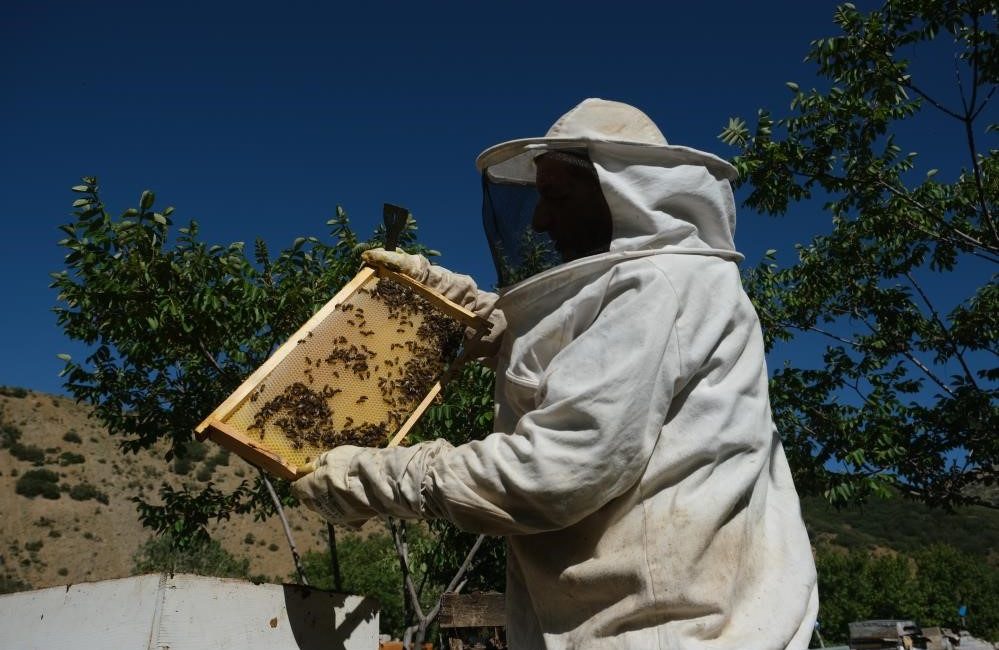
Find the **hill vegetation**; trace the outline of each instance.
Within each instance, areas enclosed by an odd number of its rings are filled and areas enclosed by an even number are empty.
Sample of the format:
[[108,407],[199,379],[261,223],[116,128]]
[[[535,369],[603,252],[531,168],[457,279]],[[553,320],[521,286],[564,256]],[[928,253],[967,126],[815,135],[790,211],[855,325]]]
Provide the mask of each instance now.
[[[252,470],[242,460],[208,444],[192,443],[189,453],[168,463],[156,451],[123,456],[112,438],[88,416],[88,410],[70,400],[17,388],[0,387],[0,506],[10,515],[0,523],[0,593],[157,571],[181,571],[282,582],[293,578],[295,571],[277,521],[256,522],[245,516],[216,524],[211,545],[195,555],[180,554],[167,539],[153,537],[140,525],[131,497],[139,493],[152,497],[161,477],[175,484],[233,484]],[[873,500],[862,506],[837,509],[818,496],[802,499],[803,512],[816,552],[822,601],[822,633],[828,642],[845,640],[846,623],[855,619],[886,617],[914,618],[924,624],[956,625],[956,603],[974,602],[967,622],[974,633],[999,639],[999,620],[987,610],[999,589],[999,511],[972,505],[949,512],[905,499]],[[384,630],[403,625],[404,605],[398,590],[398,564],[384,531],[371,528],[359,535],[340,535],[342,588],[379,597],[385,606]],[[306,509],[296,508],[288,512],[311,582],[322,587],[333,587],[323,523]],[[428,543],[414,527],[414,548]],[[999,613],[999,601],[991,609]]]
[[[123,455],[115,441],[90,415],[90,409],[69,399],[6,386],[0,388],[0,511],[6,513],[0,522],[0,593],[119,577],[156,570],[195,570],[220,575],[239,575],[282,582],[295,570],[278,520],[254,521],[252,517],[234,517],[212,527],[213,545],[198,557],[182,557],[166,549],[162,538],[155,538],[140,523],[131,497],[142,494],[153,500],[161,479],[175,486],[234,485],[255,471],[245,462],[210,444],[191,443],[189,453],[168,463],[162,458],[166,448]],[[304,551],[323,551],[326,547],[326,524],[302,507],[288,512],[298,547]]]

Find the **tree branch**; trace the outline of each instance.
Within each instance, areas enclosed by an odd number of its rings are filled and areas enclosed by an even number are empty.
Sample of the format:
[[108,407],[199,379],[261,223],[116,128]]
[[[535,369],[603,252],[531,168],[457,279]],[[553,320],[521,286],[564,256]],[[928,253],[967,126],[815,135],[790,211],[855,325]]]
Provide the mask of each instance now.
[[944,323],[930,301],[927,295],[922,288],[908,270],[905,274],[909,281],[919,294],[931,313],[934,320],[941,329],[954,354],[962,367],[969,382],[975,389],[980,390],[972,372],[966,363],[963,355],[960,351],[949,330]]
[[403,573],[404,585],[412,602],[414,612],[420,620],[425,618],[420,604],[418,595],[415,584],[412,579],[412,575],[409,562],[407,543],[400,532],[403,528],[404,524],[396,525],[394,521],[390,518],[388,521]]
[[[919,224],[913,224],[917,230],[930,238],[955,243],[953,244],[975,247],[999,254],[999,246],[987,244],[965,233],[949,222],[936,214],[927,206],[914,199],[906,192],[897,188],[878,177],[876,183],[894,195],[906,201],[921,211],[931,220],[955,233],[958,239],[930,230]],[[786,170],[793,175],[820,182],[833,182],[841,184],[849,183],[848,179],[830,174],[817,175],[800,171],[787,166]],[[993,263],[999,264],[999,259],[972,249],[970,254]]]
[[971,117],[972,120],[976,120],[981,113],[986,107],[994,95],[997,88],[995,85],[990,90],[988,94],[983,100],[982,104],[975,110]]
[[271,498],[284,529],[285,534],[291,551],[294,564],[300,580],[303,585],[308,586],[309,584],[303,568],[301,564],[301,560],[289,525],[282,505],[271,483],[262,470],[259,470],[262,481],[266,487]]
[[199,350],[220,375],[224,377],[230,377],[230,374],[220,366],[216,358],[208,351],[203,342],[199,339],[197,343]]
[[334,589],[338,592],[343,592],[342,576],[339,563],[338,552],[336,543],[335,530],[332,523],[327,522],[328,543],[330,550],[332,576]]
[[[999,247],[990,245],[979,240],[963,232],[941,217],[934,214],[934,212],[920,202],[913,198],[910,194],[899,189],[878,177],[877,184],[904,201],[909,203],[921,211],[933,220],[951,230],[968,244],[987,250],[993,253],[999,253]],[[995,263],[999,263],[999,259],[988,256],[982,256],[986,259]]]
[[986,196],[979,163],[973,128],[973,122],[970,115],[964,121],[966,137],[974,175],[976,189],[982,212],[982,217],[988,226],[994,239],[999,242],[999,232],[997,232],[996,225],[991,214]]
[[[917,358],[908,349],[899,350],[900,354],[905,357],[914,365],[918,368],[936,384],[945,391],[952,397],[957,397],[951,388],[944,383],[933,371]],[[860,313],[855,311],[854,314],[855,318],[861,322],[874,334],[878,334],[878,330],[865,319]]]
[[417,643],[423,642],[423,636],[430,624],[438,615],[441,609],[443,600],[443,594],[451,592],[460,592],[467,582],[465,575],[470,568],[474,558],[487,536],[480,534],[469,551],[456,573],[433,607],[422,621],[418,628],[419,636]]
[[910,81],[897,77],[895,82],[911,90],[927,101],[936,108],[948,115],[958,120],[962,120],[963,118],[960,114],[945,107]]

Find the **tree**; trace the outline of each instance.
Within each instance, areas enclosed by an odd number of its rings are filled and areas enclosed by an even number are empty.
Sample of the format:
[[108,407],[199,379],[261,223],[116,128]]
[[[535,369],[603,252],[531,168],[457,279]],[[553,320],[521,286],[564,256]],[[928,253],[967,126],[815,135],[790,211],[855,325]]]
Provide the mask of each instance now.
[[[143,191],[137,208],[130,208],[113,220],[101,200],[96,178],[86,177],[72,190],[82,196],[73,203],[75,222],[63,225],[66,269],[52,275],[61,303],[55,310],[59,324],[68,336],[94,348],[83,364],[64,356],[65,387],[80,401],[88,403],[112,435],[120,436],[119,446],[124,453],[147,449],[163,439],[170,445],[165,460],[187,455],[194,426],[253,370],[356,270],[360,245],[341,210],[330,222],[334,244],[326,244],[313,237],[301,237],[272,261],[262,240],[256,242],[253,261],[246,258],[243,242],[211,247],[198,240],[198,225],[193,221],[170,241],[172,207],[154,212],[154,193]],[[278,493],[262,473],[251,486],[244,482],[228,496],[209,484],[201,490],[160,488],[161,504],[152,504],[134,496],[143,523],[160,533],[169,531],[177,547],[200,546],[208,541],[206,525],[235,513],[253,512],[257,518],[268,517],[293,501],[285,484],[278,484]]]
[[[251,260],[242,242],[210,246],[199,240],[197,223],[192,222],[171,237],[173,207],[155,212],[153,192],[143,192],[137,205],[113,219],[101,200],[96,178],[88,177],[72,190],[81,196],[74,203],[74,222],[60,227],[67,235],[59,244],[67,249],[66,268],[53,276],[60,303],[56,310],[58,322],[69,337],[91,346],[93,351],[82,363],[65,356],[65,386],[73,396],[93,407],[95,416],[115,435],[124,454],[167,442],[166,462],[192,454],[192,429],[357,272],[362,250],[379,244],[384,234],[380,227],[367,243],[356,236],[341,208],[330,222],[332,244],[312,237],[300,237],[273,259],[261,239],[255,243]],[[199,490],[162,484],[157,504],[134,496],[142,523],[165,537],[172,552],[186,558],[196,551],[212,550],[207,527],[213,521],[248,512],[261,519],[296,503],[284,481],[270,481],[261,473],[252,485],[245,481],[230,494],[209,483]],[[492,419],[491,371],[470,365],[448,386],[443,402],[426,417],[431,435],[445,435],[458,443],[488,431]],[[442,523],[433,526],[426,552],[418,551],[419,575],[453,575],[476,540]],[[416,222],[410,217],[398,242],[411,252],[434,253],[416,242]],[[306,581],[288,526],[284,526],[302,581]],[[434,588],[416,600],[433,608]],[[495,541],[486,559],[497,560]],[[429,619],[416,626],[425,633]]]
[[937,626],[960,628],[958,608],[963,605],[968,607],[967,627],[974,635],[990,639],[999,638],[999,570],[973,555],[946,545],[932,545],[908,555],[885,550],[877,555],[866,549],[843,550],[821,545],[816,550],[816,562],[821,592],[819,618],[823,639],[833,642],[847,642],[849,622],[874,619],[909,619],[924,627]]
[[164,535],[151,537],[136,552],[133,559],[133,570],[138,573],[166,572],[171,573],[192,573],[219,577],[250,578],[248,558],[237,559],[223,548],[219,542],[212,540],[198,548],[181,550],[172,538],[172,534],[168,533]]
[[[382,532],[363,537],[349,533],[338,540],[337,547],[340,564],[343,568],[342,590],[376,598],[379,603],[379,624],[382,631],[400,637],[407,625],[403,580],[395,547],[391,536]],[[327,555],[323,553],[309,552],[302,558],[311,584],[320,588],[334,589],[334,582]],[[422,560],[420,553],[430,545],[430,540],[420,534],[418,527],[411,527],[408,541]],[[422,573],[416,580],[422,581]],[[417,562],[417,566],[422,566],[423,562]]]
[[[986,0],[889,0],[879,9],[866,14],[849,4],[840,5],[833,16],[841,34],[813,41],[807,60],[816,63],[821,86],[807,90],[790,81],[791,113],[778,119],[761,109],[752,131],[741,118],[733,118],[719,137],[741,149],[733,161],[740,173],[748,207],[772,215],[784,215],[799,201],[822,200],[832,228],[797,247],[797,261],[782,267],[774,250],[743,278],[762,320],[768,352],[779,342],[810,336],[827,341],[820,365],[809,367],[799,359],[773,372],[770,398],[800,489],[842,504],[888,493],[891,487],[929,503],[947,506],[984,501],[975,485],[994,483],[999,475],[999,412],[997,408],[999,293],[995,274],[999,256],[996,207],[999,157],[980,143],[998,128],[985,122],[999,75],[995,4]],[[965,151],[960,169],[946,169],[904,151],[900,131],[930,117],[947,119],[955,126],[952,144]],[[955,85],[946,96],[923,84],[907,56],[933,56],[943,44],[954,50]]]

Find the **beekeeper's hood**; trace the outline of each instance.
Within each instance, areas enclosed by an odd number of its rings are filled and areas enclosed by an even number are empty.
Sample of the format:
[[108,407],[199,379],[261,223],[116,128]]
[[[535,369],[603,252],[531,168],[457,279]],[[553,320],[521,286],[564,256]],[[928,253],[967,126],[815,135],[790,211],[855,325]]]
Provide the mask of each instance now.
[[[656,125],[643,112],[627,104],[595,98],[585,100],[556,121],[545,136],[507,141],[485,150],[475,162],[483,177],[483,222],[497,269],[500,286],[512,290],[515,283],[526,284],[543,272],[546,277],[563,269],[593,269],[636,256],[673,253],[714,255],[737,261],[743,259],[734,247],[735,205],[730,183],[737,175],[735,168],[717,156],[686,147],[670,145]],[[535,185],[535,157],[555,150],[586,155],[593,164],[611,214],[613,231],[609,252],[579,259],[563,264],[547,234],[533,232],[531,222],[538,195]]]

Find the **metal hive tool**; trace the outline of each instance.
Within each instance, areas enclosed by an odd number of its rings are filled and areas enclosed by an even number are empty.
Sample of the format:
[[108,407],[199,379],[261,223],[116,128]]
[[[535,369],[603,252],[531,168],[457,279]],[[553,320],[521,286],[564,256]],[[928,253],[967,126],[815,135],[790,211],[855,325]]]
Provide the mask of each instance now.
[[310,463],[322,452],[342,444],[375,447],[398,445],[440,390],[439,380],[458,351],[467,327],[480,337],[488,328],[487,322],[430,289],[401,274],[377,267],[365,267],[195,429],[200,438],[208,437],[270,473],[291,480],[312,470]]

